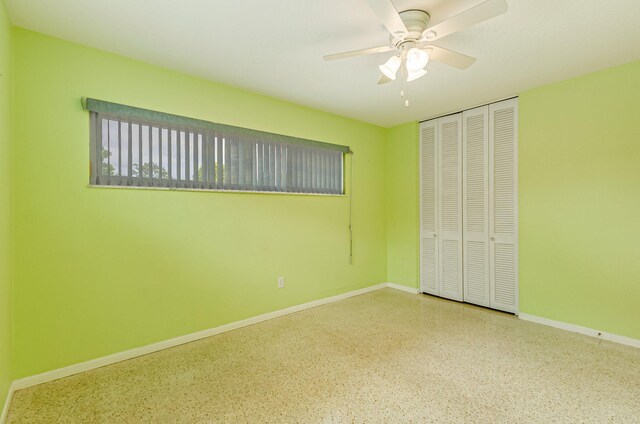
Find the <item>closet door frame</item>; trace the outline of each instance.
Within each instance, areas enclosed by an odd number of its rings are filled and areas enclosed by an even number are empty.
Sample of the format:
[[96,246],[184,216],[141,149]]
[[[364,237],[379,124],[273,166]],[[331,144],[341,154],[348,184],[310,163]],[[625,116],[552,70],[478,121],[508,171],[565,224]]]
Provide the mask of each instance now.
[[[422,122],[419,127],[419,211],[420,227],[419,256],[420,264],[419,268],[420,292],[431,294],[459,301],[478,304],[495,309],[519,314],[519,248],[518,177],[518,97]],[[486,112],[487,140],[486,152],[488,163],[485,168],[487,195],[486,232],[489,238],[488,245],[489,252],[485,270],[489,275],[489,302],[480,303],[471,298],[467,299],[467,290],[466,283],[468,270],[467,266],[466,237],[467,214],[465,202],[467,187],[465,116],[470,112],[477,111],[484,108]],[[511,240],[505,240],[506,243],[512,243],[514,247],[514,279],[515,306],[506,305],[495,301],[495,245],[501,243],[499,239],[505,237],[495,233],[494,216],[494,179],[495,175],[494,160],[494,110],[510,106],[514,107],[514,137],[513,154],[514,184],[513,188],[514,198],[514,232]],[[443,291],[442,249],[443,233],[441,212],[442,208],[442,135],[441,124],[458,119],[459,139],[459,170],[458,174],[460,194],[458,208],[459,232],[460,236],[458,249],[460,285],[460,296],[451,296]],[[423,198],[424,194],[423,179],[424,175],[422,130],[424,126],[434,127],[434,172],[435,184],[434,213],[435,232],[428,232],[423,228],[424,216]],[[435,268],[436,291],[427,290],[423,283],[425,274],[423,257],[425,237],[433,239],[436,245],[433,261]]]

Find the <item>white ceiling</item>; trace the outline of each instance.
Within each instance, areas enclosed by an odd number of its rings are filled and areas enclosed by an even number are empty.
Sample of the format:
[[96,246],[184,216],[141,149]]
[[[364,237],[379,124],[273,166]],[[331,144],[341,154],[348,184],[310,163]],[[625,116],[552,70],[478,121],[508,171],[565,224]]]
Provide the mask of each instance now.
[[[640,0],[507,0],[510,10],[503,15],[441,40],[435,44],[478,58],[477,62],[466,71],[431,62],[428,66],[429,75],[409,84],[411,107],[405,108],[399,98],[399,82],[377,87],[378,67],[391,53],[326,62],[321,57],[327,54],[382,45],[388,43],[388,33],[363,0],[110,0],[106,1],[68,0],[6,0],[11,19],[15,25],[180,71],[337,114],[384,126],[428,118],[516,94],[526,89],[640,59]],[[416,8],[429,11],[434,24],[482,0],[394,0],[397,10]]]

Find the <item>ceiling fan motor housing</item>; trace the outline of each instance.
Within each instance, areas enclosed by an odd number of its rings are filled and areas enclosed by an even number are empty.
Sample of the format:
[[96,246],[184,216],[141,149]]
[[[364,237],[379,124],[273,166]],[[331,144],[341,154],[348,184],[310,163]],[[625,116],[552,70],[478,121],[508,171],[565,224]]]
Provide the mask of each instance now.
[[422,36],[429,23],[430,17],[427,12],[420,10],[407,10],[399,13],[400,17],[408,30],[408,34],[392,34],[390,38],[391,44],[399,48],[403,44],[409,42],[417,43]]

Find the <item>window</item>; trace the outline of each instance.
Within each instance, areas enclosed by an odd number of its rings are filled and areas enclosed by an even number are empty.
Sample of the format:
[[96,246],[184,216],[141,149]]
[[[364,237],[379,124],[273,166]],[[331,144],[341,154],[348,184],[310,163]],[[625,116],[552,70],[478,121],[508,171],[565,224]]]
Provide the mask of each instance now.
[[91,184],[103,186],[128,186],[215,190],[264,191],[271,192],[344,194],[344,154],[350,152],[348,147],[230,126],[90,99],[83,99],[84,108],[91,113]]

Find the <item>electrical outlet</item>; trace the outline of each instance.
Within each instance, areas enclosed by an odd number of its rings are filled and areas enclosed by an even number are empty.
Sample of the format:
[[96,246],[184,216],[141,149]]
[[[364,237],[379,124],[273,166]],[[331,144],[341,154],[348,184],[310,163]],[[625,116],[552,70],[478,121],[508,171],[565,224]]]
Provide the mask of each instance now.
[[282,276],[278,277],[278,288],[284,288],[284,278],[285,277]]

